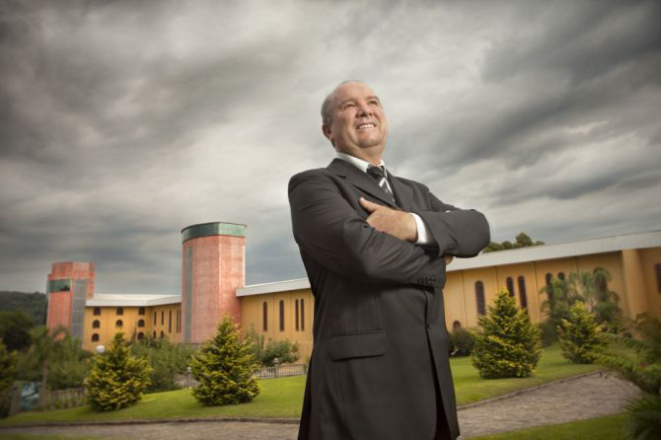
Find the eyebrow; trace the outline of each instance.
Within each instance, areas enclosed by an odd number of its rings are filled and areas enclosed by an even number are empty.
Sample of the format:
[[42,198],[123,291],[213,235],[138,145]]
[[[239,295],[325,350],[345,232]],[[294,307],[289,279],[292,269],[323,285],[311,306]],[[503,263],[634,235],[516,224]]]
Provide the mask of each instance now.
[[[375,100],[381,105],[379,98],[375,95],[370,95],[372,96],[367,96],[366,99],[368,101],[373,99]],[[339,107],[342,107],[345,103],[354,101],[356,99],[352,98],[349,98],[344,100],[339,103]]]

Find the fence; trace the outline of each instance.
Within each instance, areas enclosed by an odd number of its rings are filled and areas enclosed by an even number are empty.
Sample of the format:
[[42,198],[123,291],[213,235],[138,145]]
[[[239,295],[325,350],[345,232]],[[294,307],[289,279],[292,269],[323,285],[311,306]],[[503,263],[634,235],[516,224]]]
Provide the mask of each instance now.
[[298,376],[307,374],[307,364],[284,364],[282,365],[277,365],[273,367],[264,367],[259,370],[255,373],[255,377],[262,379],[269,379],[281,377]]
[[46,391],[45,395],[41,396],[40,384],[35,382],[29,382],[15,381],[11,389],[10,404],[10,416],[21,411],[40,409],[42,410],[59,409],[85,405],[85,388],[79,388],[50,391]]

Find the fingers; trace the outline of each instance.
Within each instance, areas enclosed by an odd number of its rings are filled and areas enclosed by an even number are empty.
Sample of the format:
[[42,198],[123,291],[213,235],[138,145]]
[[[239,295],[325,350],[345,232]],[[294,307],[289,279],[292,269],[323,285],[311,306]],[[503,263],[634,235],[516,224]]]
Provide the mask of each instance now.
[[454,257],[450,255],[444,255],[445,259],[446,265],[450,264],[453,260]]
[[362,197],[359,197],[359,202],[363,208],[367,210],[369,213],[373,212],[383,206],[376,203],[369,201]]

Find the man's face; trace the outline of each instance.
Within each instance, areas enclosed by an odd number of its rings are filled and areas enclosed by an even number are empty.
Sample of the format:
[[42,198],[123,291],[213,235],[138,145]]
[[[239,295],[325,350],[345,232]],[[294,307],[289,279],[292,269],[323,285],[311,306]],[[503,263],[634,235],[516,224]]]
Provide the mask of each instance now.
[[386,141],[388,127],[386,118],[378,98],[372,90],[362,83],[350,82],[339,86],[333,93],[330,109],[332,116],[332,124],[323,126],[323,131],[325,135],[332,143],[337,151],[343,152],[359,158],[372,157],[380,157]]

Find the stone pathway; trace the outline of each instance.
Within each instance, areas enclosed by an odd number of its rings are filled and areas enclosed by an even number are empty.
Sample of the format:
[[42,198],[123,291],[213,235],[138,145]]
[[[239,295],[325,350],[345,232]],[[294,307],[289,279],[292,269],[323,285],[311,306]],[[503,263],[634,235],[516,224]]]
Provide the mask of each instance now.
[[[462,435],[460,439],[542,425],[557,424],[579,419],[585,419],[620,412],[627,401],[639,395],[639,390],[629,383],[613,377],[607,377],[595,374],[523,392],[517,395],[460,409],[458,414]],[[128,439],[161,440],[171,439],[180,440],[214,439],[221,440],[292,440],[296,438],[298,427],[297,423],[231,422],[217,420],[208,422],[162,423],[42,427],[0,428],[0,439],[11,438],[12,433],[24,433],[48,435],[96,436]]]

